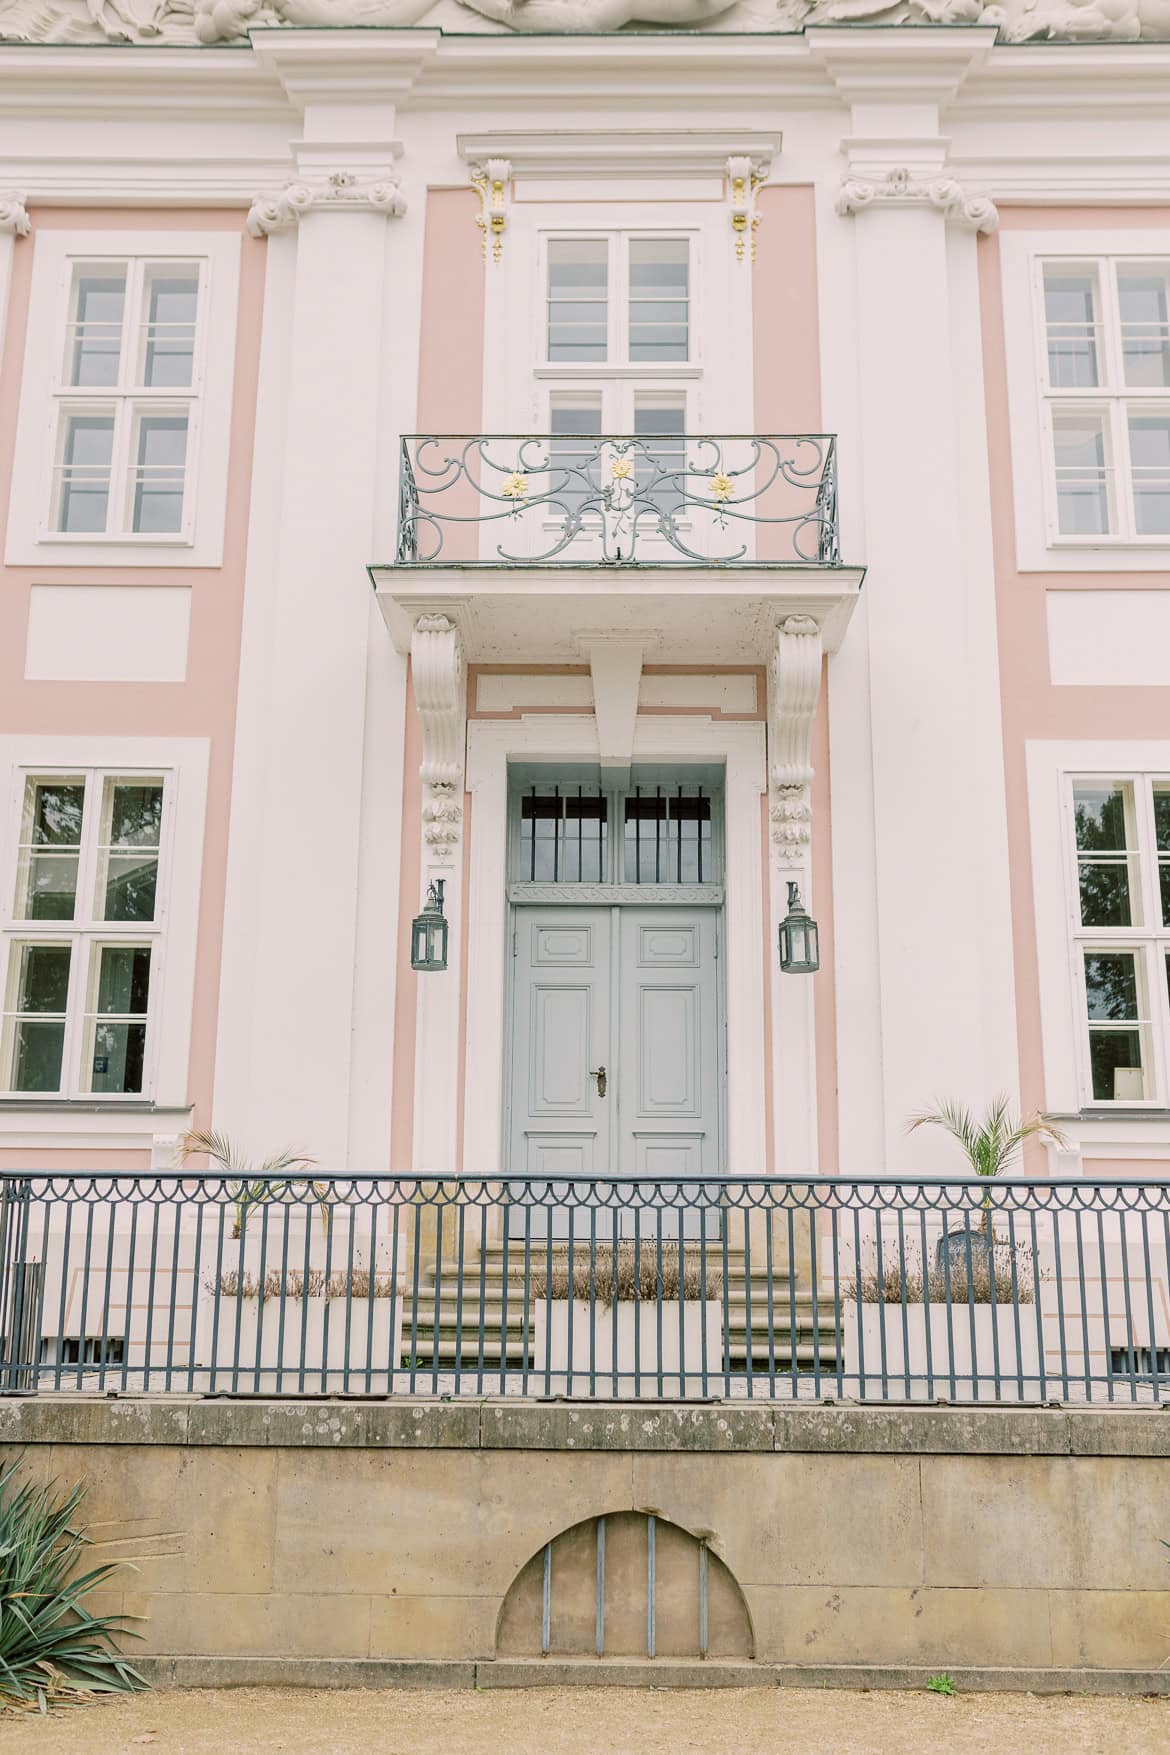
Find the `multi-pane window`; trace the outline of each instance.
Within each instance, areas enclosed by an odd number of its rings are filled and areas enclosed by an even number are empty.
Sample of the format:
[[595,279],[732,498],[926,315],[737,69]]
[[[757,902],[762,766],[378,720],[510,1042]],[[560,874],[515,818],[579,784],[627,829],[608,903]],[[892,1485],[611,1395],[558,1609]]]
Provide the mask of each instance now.
[[27,776],[24,781],[18,848],[6,945],[0,1054],[0,1091],[41,1095],[138,1094],[145,1090],[153,985],[157,971],[160,919],[159,873],[164,821],[164,777],[91,772]]
[[681,781],[636,783],[624,793],[606,793],[596,783],[536,782],[522,787],[516,802],[512,878],[522,883],[664,885],[713,883],[719,880],[712,792],[706,785]]
[[1074,937],[1078,980],[1083,994],[1086,1041],[1086,1100],[1095,1103],[1166,1103],[1170,1098],[1170,811],[1170,777],[1077,778],[1072,785],[1072,821],[1077,873]]
[[137,259],[74,263],[68,317],[56,384],[57,417],[50,529],[61,536],[181,536],[189,525],[188,482],[199,394],[199,340],[202,269],[198,261],[154,261]]
[[549,240],[546,315],[546,357],[549,364],[633,365],[638,364],[665,366],[687,362],[691,354],[691,275],[690,244],[688,238],[614,234],[584,237],[557,237]]
[[1062,538],[1170,538],[1170,263],[1106,258],[1091,262],[1049,261],[1043,265],[1043,298],[1046,345],[1046,396],[1055,500],[1055,533]]

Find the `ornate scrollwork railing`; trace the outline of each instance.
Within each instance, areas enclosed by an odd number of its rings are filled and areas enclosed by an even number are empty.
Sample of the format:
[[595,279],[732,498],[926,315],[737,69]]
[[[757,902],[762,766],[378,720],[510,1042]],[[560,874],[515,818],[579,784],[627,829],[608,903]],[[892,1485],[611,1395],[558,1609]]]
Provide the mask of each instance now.
[[397,560],[400,565],[728,565],[833,566],[839,563],[835,438],[831,435],[710,436],[576,435],[409,435],[402,439]]

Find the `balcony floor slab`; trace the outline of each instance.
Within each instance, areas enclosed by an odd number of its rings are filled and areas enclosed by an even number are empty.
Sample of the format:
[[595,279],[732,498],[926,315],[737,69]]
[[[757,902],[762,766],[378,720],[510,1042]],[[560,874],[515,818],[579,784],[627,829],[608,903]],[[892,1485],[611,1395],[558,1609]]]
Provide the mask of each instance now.
[[819,623],[824,650],[834,652],[841,643],[864,580],[863,567],[787,566],[686,567],[670,566],[508,567],[470,564],[450,567],[398,565],[373,566],[370,570],[379,605],[397,650],[409,653],[413,626],[421,614],[445,614],[458,627],[469,662],[581,662],[583,637],[600,633],[644,636],[645,657],[652,662],[734,664],[767,662],[775,650],[775,629],[790,616],[810,616]]

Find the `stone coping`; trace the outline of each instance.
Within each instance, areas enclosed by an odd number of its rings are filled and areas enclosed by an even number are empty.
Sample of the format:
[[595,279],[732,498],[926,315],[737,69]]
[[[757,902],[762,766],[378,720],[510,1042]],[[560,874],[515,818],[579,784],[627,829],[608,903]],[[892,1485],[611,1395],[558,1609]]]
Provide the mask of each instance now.
[[419,1398],[389,1400],[132,1397],[41,1394],[0,1398],[0,1444],[153,1445],[230,1447],[385,1448],[455,1450],[843,1453],[973,1455],[1170,1456],[1170,1408],[1101,1409],[1053,1407],[787,1405],[529,1402],[493,1399],[434,1400]]
[[[439,1661],[370,1659],[312,1659],[280,1656],[222,1657],[134,1657],[135,1664],[155,1688],[301,1687],[319,1688],[516,1688],[580,1686],[679,1688],[789,1687],[873,1690],[924,1689],[933,1671],[929,1666],[891,1665],[799,1665],[746,1662],[625,1659],[512,1659]],[[959,1692],[977,1691],[1170,1696],[1170,1672],[1157,1670],[961,1667],[947,1668]]]

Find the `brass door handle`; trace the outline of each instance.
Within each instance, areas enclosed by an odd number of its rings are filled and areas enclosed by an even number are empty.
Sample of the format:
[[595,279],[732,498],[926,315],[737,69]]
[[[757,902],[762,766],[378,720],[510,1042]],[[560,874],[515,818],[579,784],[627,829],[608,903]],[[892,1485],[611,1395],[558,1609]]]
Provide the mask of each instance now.
[[606,1067],[602,1064],[598,1069],[591,1069],[589,1075],[597,1079],[597,1090],[599,1098],[604,1099],[606,1095],[607,1081]]

